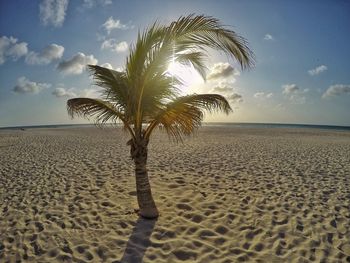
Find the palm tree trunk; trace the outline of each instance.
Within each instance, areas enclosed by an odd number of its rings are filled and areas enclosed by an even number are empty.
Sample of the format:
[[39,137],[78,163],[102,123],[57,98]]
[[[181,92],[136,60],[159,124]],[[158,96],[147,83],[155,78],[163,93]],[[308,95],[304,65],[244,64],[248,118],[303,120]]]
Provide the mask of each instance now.
[[148,141],[142,140],[138,143],[132,141],[130,142],[131,148],[131,157],[133,158],[135,165],[136,188],[137,192],[137,199],[139,207],[139,215],[145,218],[151,219],[159,217],[159,213],[154,201],[152,194],[148,176],[147,166],[147,161]]

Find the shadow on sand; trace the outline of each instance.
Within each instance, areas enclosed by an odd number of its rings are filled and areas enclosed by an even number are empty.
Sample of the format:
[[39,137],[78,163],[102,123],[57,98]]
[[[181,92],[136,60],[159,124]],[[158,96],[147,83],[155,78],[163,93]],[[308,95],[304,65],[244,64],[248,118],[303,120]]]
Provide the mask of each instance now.
[[122,263],[143,263],[143,257],[147,249],[151,245],[150,237],[152,233],[155,226],[156,220],[144,219],[140,217],[137,221],[132,233],[129,239],[125,250],[123,256],[120,261]]

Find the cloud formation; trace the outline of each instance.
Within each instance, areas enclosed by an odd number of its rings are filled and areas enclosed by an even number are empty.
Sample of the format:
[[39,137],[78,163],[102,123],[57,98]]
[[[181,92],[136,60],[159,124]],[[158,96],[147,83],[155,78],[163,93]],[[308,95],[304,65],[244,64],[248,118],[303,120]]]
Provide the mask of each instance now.
[[104,6],[112,4],[112,0],[83,0],[83,7],[87,8],[91,8],[96,6],[99,5]]
[[239,93],[234,92],[234,88],[227,83],[223,82],[224,83],[219,83],[218,86],[214,87],[211,92],[214,93],[218,93],[221,95],[222,95],[227,98],[228,101],[232,103],[239,103],[243,102],[243,98],[242,95],[238,94]]
[[120,53],[124,52],[128,50],[128,46],[127,42],[123,41],[118,43],[115,39],[110,39],[103,41],[103,42],[101,46],[102,51],[103,50],[108,49],[115,52]]
[[323,65],[321,65],[313,69],[309,70],[308,71],[309,75],[314,76],[319,74],[327,70],[328,69],[327,66]]
[[254,94],[254,97],[259,99],[263,99],[267,98],[268,99],[272,97],[273,95],[273,93],[258,92]]
[[270,34],[265,34],[264,39],[265,40],[269,41],[274,40],[274,37]]
[[281,93],[289,95],[290,94],[294,94],[300,91],[300,88],[295,84],[284,84],[286,85],[282,85],[283,92]]
[[335,85],[331,85],[324,93],[322,96],[322,98],[327,98],[336,96],[340,96],[344,94],[350,95],[350,85],[336,84]]
[[82,97],[97,98],[99,97],[99,93],[102,89],[99,87],[93,87],[86,89],[79,90],[79,89],[72,87],[74,88],[66,88],[64,84],[61,83],[56,86],[56,88],[50,93],[53,95],[57,98],[65,98]]
[[225,84],[221,84],[219,85],[215,87],[214,86],[213,92],[224,93],[228,93],[233,91],[233,88]]
[[237,93],[234,93],[227,97],[227,99],[232,103],[239,103],[243,102],[243,98],[242,95],[241,95]]
[[25,60],[27,64],[36,65],[42,65],[51,63],[53,61],[61,58],[64,52],[64,47],[56,44],[53,44],[49,45],[45,48],[39,53],[31,51],[28,53]]
[[58,27],[62,26],[65,19],[67,7],[68,7],[69,0],[42,0],[39,6],[39,8],[40,14],[39,12],[40,19],[45,26],[50,25],[55,26],[53,27]]
[[8,58],[13,59],[11,60],[16,61],[23,56],[25,56],[28,52],[27,43],[23,42],[18,42],[18,39],[14,38],[11,35],[10,37],[2,36],[0,39],[0,65],[4,63],[5,63]]
[[104,24],[102,24],[102,27],[106,30],[109,35],[111,31],[115,29],[120,29],[125,30],[133,28],[133,26],[131,25],[122,24],[120,20],[116,19],[115,21],[112,16],[108,18]]
[[282,93],[294,104],[304,104],[306,101],[306,97],[303,95],[305,94],[310,90],[306,89],[303,90],[301,89],[295,84],[285,84],[283,85],[282,86]]
[[58,98],[65,97],[75,97],[77,96],[75,92],[74,93],[74,89],[67,89],[62,86],[64,85],[59,85],[59,87],[55,88],[52,92],[52,94]]
[[41,90],[52,87],[51,86],[51,84],[45,83],[40,83],[31,81],[26,78],[26,77],[23,76],[17,79],[17,83],[13,90],[16,93],[23,93],[21,94],[28,93],[39,93]]
[[240,75],[240,72],[235,69],[228,63],[224,63],[220,62],[215,64],[214,65],[207,76],[207,80],[215,80],[221,78],[226,78]]
[[113,71],[113,66],[109,63],[103,63],[105,64],[101,64],[100,66],[105,68],[112,69]]
[[80,74],[86,69],[86,65],[90,64],[92,65],[96,65],[98,61],[99,60],[95,59],[93,55],[86,55],[83,53],[79,52],[69,60],[63,61],[58,64],[57,69],[61,72],[66,75],[76,75]]

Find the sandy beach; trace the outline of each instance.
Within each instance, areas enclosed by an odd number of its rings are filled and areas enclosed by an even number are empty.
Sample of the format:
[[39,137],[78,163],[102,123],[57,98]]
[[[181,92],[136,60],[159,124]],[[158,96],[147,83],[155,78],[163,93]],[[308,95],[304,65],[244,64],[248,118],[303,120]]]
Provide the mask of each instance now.
[[157,221],[142,220],[133,212],[137,206],[133,165],[126,142],[130,138],[120,129],[79,128],[69,128],[6,130],[0,131],[0,262],[223,262],[350,262],[350,132],[312,129],[203,127],[183,144],[169,142],[167,135],[156,132],[151,139],[149,154],[148,168],[154,197],[161,214]]

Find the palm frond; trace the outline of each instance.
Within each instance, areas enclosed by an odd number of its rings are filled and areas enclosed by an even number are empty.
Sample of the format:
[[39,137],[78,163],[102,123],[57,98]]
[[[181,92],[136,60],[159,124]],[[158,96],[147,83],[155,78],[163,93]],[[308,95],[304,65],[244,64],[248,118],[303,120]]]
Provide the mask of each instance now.
[[149,137],[155,127],[159,126],[165,129],[169,135],[177,141],[181,141],[184,134],[185,135],[189,135],[193,133],[195,129],[199,127],[204,116],[204,111],[206,110],[210,112],[217,111],[222,111],[227,114],[232,111],[231,107],[227,101],[223,96],[216,94],[193,94],[195,95],[190,95],[179,97],[175,100],[167,104],[164,109],[160,110],[158,114],[154,118],[147,128],[145,136]]
[[127,101],[128,93],[127,80],[124,72],[120,72],[110,69],[95,65],[87,65],[88,69],[93,77],[95,85],[103,88],[103,98],[112,100],[120,106],[125,107]]
[[132,130],[128,122],[125,120],[123,112],[121,112],[114,106],[110,103],[99,99],[83,98],[75,98],[67,100],[67,109],[68,113],[72,118],[77,115],[83,117],[88,118],[92,117],[94,120],[96,125],[101,125],[107,122],[116,123],[121,120],[124,126],[131,134],[133,136]]
[[220,95],[214,94],[191,95],[180,97],[178,87],[182,82],[180,76],[170,76],[167,71],[170,62],[174,61],[187,66],[193,66],[205,80],[206,68],[205,61],[208,56],[208,50],[212,49],[223,52],[238,62],[243,69],[249,68],[254,65],[254,54],[249,48],[245,39],[219,22],[216,18],[202,15],[197,16],[193,14],[181,17],[167,26],[161,25],[157,22],[138,35],[136,43],[130,47],[130,53],[126,60],[125,71],[120,72],[97,66],[89,66],[90,71],[94,78],[95,84],[102,87],[102,100],[83,98],[72,99],[67,102],[68,113],[72,116],[77,115],[94,118],[96,123],[114,122],[121,120],[134,136],[143,136],[142,123],[148,123],[146,134],[149,137],[154,128],[158,126],[164,127],[170,135],[177,140],[181,140],[182,136],[190,134],[198,127],[203,119],[205,111],[221,111],[228,113],[232,110],[225,98]]
[[168,28],[169,34],[174,35],[176,39],[176,52],[181,52],[185,48],[199,48],[203,49],[208,48],[212,48],[219,51],[222,51],[240,63],[242,69],[251,68],[254,64],[254,54],[250,49],[246,40],[235,32],[226,28],[215,17],[201,15],[197,16],[192,14],[190,15],[181,17],[176,21],[170,24]]
[[196,51],[191,52],[181,53],[176,56],[176,61],[181,64],[189,66],[190,65],[192,65],[196,71],[200,74],[203,79],[207,78],[206,77],[206,72],[207,68],[205,64],[205,54],[202,52]]

